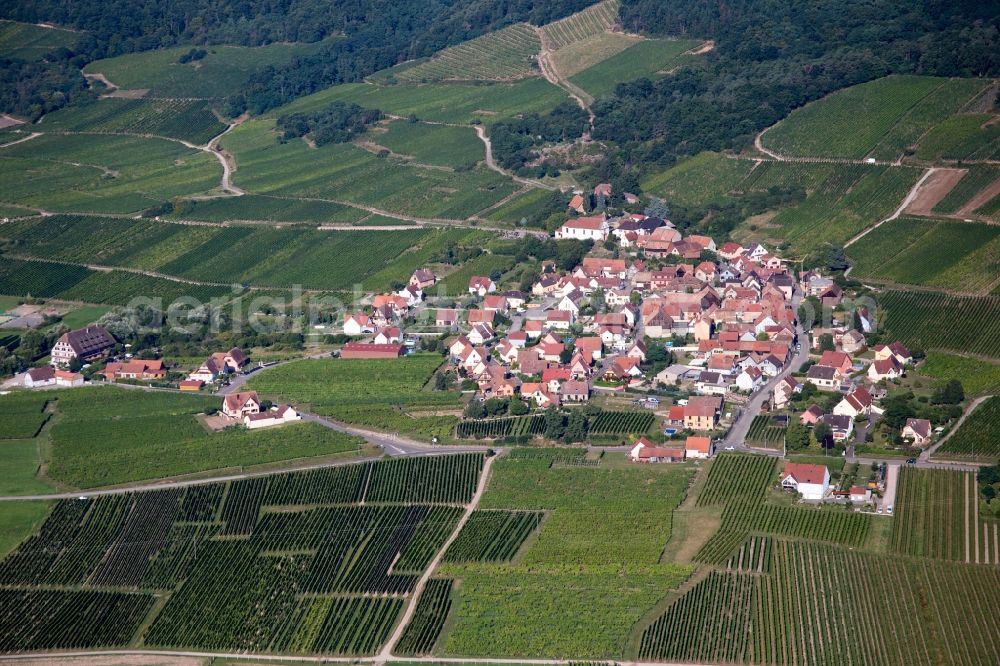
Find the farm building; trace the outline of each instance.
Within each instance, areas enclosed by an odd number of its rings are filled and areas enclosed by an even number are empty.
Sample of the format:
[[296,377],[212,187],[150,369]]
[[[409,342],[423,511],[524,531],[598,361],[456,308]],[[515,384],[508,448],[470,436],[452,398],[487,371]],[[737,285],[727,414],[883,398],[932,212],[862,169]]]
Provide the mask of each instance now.
[[699,436],[689,436],[686,441],[685,448],[685,453],[687,458],[710,458],[714,453],[714,447],[711,438]]
[[685,455],[685,451],[680,449],[657,447],[648,438],[643,437],[638,440],[629,452],[629,457],[633,462],[648,463],[671,462],[683,462]]
[[167,372],[162,360],[145,360],[133,359],[126,362],[117,362],[109,363],[101,373],[108,381],[114,381],[121,379],[154,380],[166,378]]
[[116,343],[114,339],[103,326],[94,325],[63,334],[57,341],[51,351],[51,364],[55,366],[68,364],[74,359],[78,359],[83,362],[87,362],[105,357]]
[[821,500],[827,493],[829,489],[830,476],[828,468],[822,465],[814,465],[788,462],[785,466],[780,476],[780,482],[783,489],[798,492],[805,500]]
[[249,429],[257,429],[267,427],[274,426],[301,420],[302,418],[293,408],[287,405],[280,405],[268,411],[249,414],[244,415],[243,420],[245,426]]
[[249,414],[255,414],[260,412],[260,401],[255,391],[238,392],[227,395],[223,398],[222,413],[226,416],[232,419],[240,419]]
[[402,344],[388,344],[358,343],[346,343],[341,350],[340,357],[344,359],[379,359],[398,358],[402,356],[404,348]]

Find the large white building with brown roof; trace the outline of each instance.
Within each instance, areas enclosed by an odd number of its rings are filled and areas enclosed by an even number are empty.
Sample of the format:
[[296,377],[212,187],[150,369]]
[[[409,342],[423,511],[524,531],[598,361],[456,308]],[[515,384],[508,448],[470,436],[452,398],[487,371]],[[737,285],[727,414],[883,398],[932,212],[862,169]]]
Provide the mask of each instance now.
[[116,341],[103,326],[93,325],[63,334],[57,341],[51,351],[51,364],[55,366],[62,365],[67,365],[75,358],[79,358],[81,362],[88,362],[106,357]]
[[576,218],[568,220],[555,231],[555,239],[568,239],[602,241],[607,239],[609,232],[609,225],[603,216],[594,216]]

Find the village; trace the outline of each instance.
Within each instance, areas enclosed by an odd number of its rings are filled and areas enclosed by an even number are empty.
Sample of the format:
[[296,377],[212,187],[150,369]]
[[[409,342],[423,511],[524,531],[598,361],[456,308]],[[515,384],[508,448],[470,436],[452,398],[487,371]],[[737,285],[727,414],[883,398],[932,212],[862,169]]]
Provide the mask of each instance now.
[[[410,326],[433,331],[446,351],[440,388],[461,390],[465,406],[457,435],[481,440],[490,429],[461,427],[532,414],[570,414],[579,410],[652,413],[651,427],[600,432],[579,430],[565,436],[536,432],[526,438],[484,437],[496,444],[558,444],[579,441],[621,452],[634,464],[672,463],[710,458],[722,451],[750,450],[772,455],[814,451],[851,460],[880,453],[862,446],[877,437],[901,451],[912,464],[944,429],[928,419],[907,416],[890,431],[878,427],[886,409],[880,404],[918,359],[901,343],[866,345],[876,323],[867,308],[855,308],[835,281],[815,270],[797,271],[775,251],[759,243],[717,243],[708,235],[683,235],[669,220],[642,214],[585,214],[579,194],[569,202],[567,219],[554,233],[555,239],[581,241],[591,248],[570,271],[547,259],[529,292],[510,288],[494,276],[475,275],[469,278],[466,298],[435,308],[434,286],[442,277],[427,267],[417,269],[399,291],[372,295],[362,310],[344,313],[341,327],[346,341],[332,352],[341,359],[399,359],[415,351],[421,338],[407,334]],[[98,324],[63,334],[53,345],[49,364],[26,371],[20,382],[27,388],[83,386],[82,369],[99,365],[91,380],[157,386],[165,390],[217,393],[222,404],[207,422],[210,428],[279,426],[302,418],[292,405],[273,405],[229,382],[264,367],[238,348],[215,352],[181,378],[160,359],[133,358]],[[833,488],[826,467],[792,462],[778,481],[807,500],[844,500],[867,505],[886,479],[874,474],[863,487]],[[801,320],[804,303],[831,314],[806,331]]]

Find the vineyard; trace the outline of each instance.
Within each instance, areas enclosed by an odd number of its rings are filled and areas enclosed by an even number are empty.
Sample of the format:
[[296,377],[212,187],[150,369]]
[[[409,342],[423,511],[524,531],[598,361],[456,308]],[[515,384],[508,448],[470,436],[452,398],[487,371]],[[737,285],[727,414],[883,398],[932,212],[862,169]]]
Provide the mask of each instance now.
[[933,161],[944,159],[951,160],[996,160],[1000,153],[1000,127],[990,122],[993,116],[985,113],[963,113],[949,118],[936,126],[921,139],[916,155],[917,159]]
[[1000,586],[1000,570],[897,560],[816,544],[774,541],[770,549],[770,573],[758,574],[713,572],[667,608],[642,634],[638,649],[640,660],[786,664],[935,664],[946,654],[948,663],[972,666],[994,662],[1000,651],[997,598],[990,592]]
[[60,29],[25,23],[20,23],[12,21],[0,21],[0,57],[27,60],[41,60],[45,55],[58,48],[72,49],[80,38],[80,34],[74,31]]
[[937,469],[921,470],[903,467],[900,472],[890,546],[893,551],[906,555],[971,563],[1000,564],[1000,554],[996,544],[997,524],[980,522],[975,474]]
[[1000,297],[993,296],[973,297],[958,297],[939,293],[919,292],[885,291],[878,296],[882,309],[878,320],[889,339],[898,339],[912,347],[916,346],[925,349],[945,349],[1000,358],[1000,328],[993,326],[984,326],[983,322],[995,322],[1000,314]]
[[983,360],[939,352],[928,352],[924,361],[916,368],[919,374],[942,382],[953,379],[960,380],[967,396],[996,393],[1000,392],[1000,363],[984,363]]
[[497,439],[509,437],[516,438],[529,438],[540,434],[545,430],[544,417],[540,415],[527,416],[459,422],[457,428],[457,436],[461,438],[490,439]]
[[15,393],[7,395],[0,396],[0,425],[0,440],[7,439],[26,439],[35,437],[48,418],[46,411],[46,399],[36,394],[28,393]]
[[[217,432],[208,431],[195,417],[208,406],[217,404],[213,399],[182,394],[137,392],[108,387],[93,387],[57,393],[54,408],[59,417],[51,431],[51,461],[47,472],[51,477],[73,487],[88,488],[244,465],[354,452],[362,446],[364,440],[328,429],[318,424],[303,422],[266,430],[227,429]],[[134,436],[137,430],[145,433],[141,439]]]
[[753,420],[746,438],[747,445],[773,449],[780,448],[783,443],[785,427],[776,424],[771,416],[767,415],[756,415]]
[[986,289],[1000,277],[1000,270],[991,258],[1000,253],[1000,231],[995,226],[953,221],[938,221],[919,218],[898,218],[879,227],[867,236],[865,242],[851,247],[851,254],[854,261],[854,273],[860,277],[902,283],[934,286],[975,293]]
[[593,435],[637,435],[645,433],[650,429],[655,421],[655,415],[648,411],[641,412],[621,411],[603,411],[594,417],[588,419],[587,428],[589,433]]
[[993,165],[969,165],[968,171],[948,193],[934,208],[934,212],[954,213],[974,196],[1000,178],[1000,167]]
[[427,583],[418,602],[413,618],[402,635],[394,651],[398,654],[407,655],[425,655],[432,651],[440,635],[451,607],[451,598],[453,581],[449,579],[431,579]]
[[95,133],[149,135],[175,138],[199,145],[206,144],[227,127],[217,119],[208,102],[188,99],[131,99],[111,98],[96,101],[84,106],[61,110],[46,117],[44,128],[46,132],[91,132]]
[[509,80],[538,74],[534,59],[542,48],[538,35],[530,25],[520,23],[440,51],[428,60],[415,65],[407,65],[392,71],[392,75],[399,80],[414,83],[451,80],[458,81],[498,81]]
[[[340,290],[362,283],[378,289],[409,273],[450,242],[457,242],[469,234],[468,230],[342,231],[321,231],[303,226],[279,229],[255,225],[233,226],[204,226],[110,217],[58,215],[20,220],[4,226],[0,234],[19,253],[52,260],[144,269],[194,280],[223,284],[251,283],[258,286],[285,287],[299,285],[305,288]],[[219,255],[217,249],[222,243],[233,251]],[[198,291],[196,286],[179,284],[177,288]],[[159,280],[139,275],[129,280]],[[215,287],[215,292],[228,291]],[[132,293],[146,293],[137,289]]]
[[[456,526],[463,510],[456,505],[471,501],[484,460],[479,453],[373,462],[156,491],[107,495],[88,500],[64,500],[56,504],[40,529],[0,563],[5,609],[38,608],[37,612],[0,613],[0,648],[6,652],[84,647],[122,647],[130,644],[140,624],[152,619],[140,640],[149,647],[239,650],[301,654],[371,654],[385,641],[416,581]],[[170,592],[169,600],[149,618],[154,593]],[[436,638],[417,626],[414,642],[417,648]],[[439,608],[432,585],[427,598]]]
[[450,437],[457,421],[456,416],[411,416],[405,411],[413,408],[430,409],[456,409],[460,406],[458,393],[450,391],[432,391],[424,388],[441,362],[441,356],[430,354],[419,354],[391,360],[305,360],[287,364],[260,375],[250,383],[251,388],[261,393],[301,405],[308,404],[311,411],[350,423],[409,433],[429,440],[433,437]]
[[973,79],[949,79],[915,76],[891,76],[841,90],[794,112],[762,137],[765,146],[780,153],[811,157],[863,158],[869,155],[885,160],[893,160],[920,138],[929,129],[946,118],[982,92],[985,84]]
[[532,532],[536,530],[544,516],[544,512],[522,511],[485,511],[479,510],[472,514],[457,538],[450,546],[444,557],[444,562],[500,562],[512,560],[524,542]]
[[762,497],[768,488],[776,481],[774,460],[767,456],[723,453],[715,458],[710,467],[706,485],[700,494],[697,501],[699,506],[723,505],[733,501],[744,501]]
[[1000,458],[1000,397],[992,397],[981,404],[972,412],[961,426],[935,453],[935,457],[994,462]]
[[617,23],[619,4],[618,0],[606,0],[573,15],[546,25],[542,29],[547,47],[552,50],[557,50],[588,38],[592,36],[609,30]]

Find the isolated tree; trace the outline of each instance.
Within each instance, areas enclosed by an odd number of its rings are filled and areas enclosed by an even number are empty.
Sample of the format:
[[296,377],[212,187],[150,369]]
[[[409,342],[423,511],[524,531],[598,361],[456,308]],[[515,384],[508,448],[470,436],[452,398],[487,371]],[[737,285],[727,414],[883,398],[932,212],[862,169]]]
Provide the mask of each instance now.
[[819,336],[819,348],[821,352],[830,351],[835,351],[836,348],[832,334],[825,333]]
[[832,445],[832,436],[833,432],[831,426],[826,423],[818,423],[814,429],[814,436],[822,448],[830,448]]
[[465,416],[469,418],[480,419],[484,417],[486,413],[483,403],[479,400],[474,398],[467,404],[465,411]]
[[563,438],[567,443],[571,443],[583,441],[586,437],[586,418],[582,411],[578,409],[574,409],[570,413],[564,433]]
[[962,402],[965,398],[964,389],[960,381],[956,379],[952,379],[941,385],[935,388],[934,392],[931,399],[932,404],[957,404]]
[[514,397],[510,402],[508,408],[509,414],[512,416],[521,416],[529,413],[530,409],[528,405],[523,401]]
[[788,426],[785,434],[787,450],[801,450],[807,448],[809,443],[809,434],[808,429],[804,425],[797,421],[793,421]]
[[557,440],[562,437],[564,430],[564,425],[563,416],[555,406],[551,406],[546,409],[544,414],[545,424],[544,436],[548,439],[553,440]]

